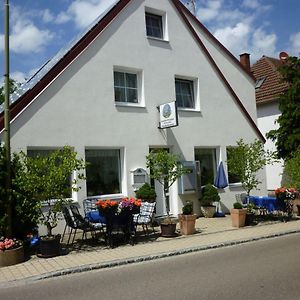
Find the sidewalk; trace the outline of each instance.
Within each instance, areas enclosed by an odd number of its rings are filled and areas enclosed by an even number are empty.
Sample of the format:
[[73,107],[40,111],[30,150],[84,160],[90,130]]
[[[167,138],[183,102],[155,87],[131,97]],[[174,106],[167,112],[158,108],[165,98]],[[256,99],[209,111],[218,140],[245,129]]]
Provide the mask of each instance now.
[[8,286],[12,284],[23,283],[62,275],[115,266],[130,263],[151,260],[176,255],[209,249],[244,243],[252,241],[300,232],[300,219],[291,221],[285,223],[279,222],[267,223],[241,228],[233,228],[231,225],[230,215],[223,218],[210,218],[212,219],[201,218],[197,219],[196,227],[197,233],[190,236],[180,236],[173,238],[166,238],[158,237],[157,239],[144,242],[139,242],[133,246],[129,245],[124,245],[111,249],[105,246],[95,247],[86,251],[73,251],[66,255],[45,259],[34,256],[26,262],[12,266],[0,268],[0,287]]

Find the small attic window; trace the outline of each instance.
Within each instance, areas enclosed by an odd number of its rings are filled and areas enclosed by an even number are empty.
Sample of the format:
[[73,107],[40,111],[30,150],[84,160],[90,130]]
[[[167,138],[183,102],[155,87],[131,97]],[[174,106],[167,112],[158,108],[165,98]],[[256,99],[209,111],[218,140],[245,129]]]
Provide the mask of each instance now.
[[255,85],[255,89],[257,89],[261,87],[264,82],[266,78],[266,76],[260,78],[256,81]]

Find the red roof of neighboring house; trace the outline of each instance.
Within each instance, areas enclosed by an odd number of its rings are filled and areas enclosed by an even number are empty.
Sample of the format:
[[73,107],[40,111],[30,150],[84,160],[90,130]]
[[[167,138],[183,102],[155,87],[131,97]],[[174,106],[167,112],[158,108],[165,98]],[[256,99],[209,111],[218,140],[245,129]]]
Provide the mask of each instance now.
[[[76,44],[72,46],[46,74],[28,90],[18,98],[15,102],[10,105],[10,114],[12,119],[22,112],[34,99],[38,95],[70,64],[94,41],[110,23],[132,0],[120,0],[85,34],[80,38]],[[245,69],[239,62],[204,26],[179,0],[171,0],[181,16],[183,20],[201,49],[203,50],[211,64],[226,86],[228,91],[232,96],[250,124],[262,141],[266,141],[264,137],[236,94],[202,41],[189,21],[186,15],[192,18],[197,26],[205,32],[232,60],[243,72],[252,78],[252,74]],[[0,112],[0,132],[4,127],[4,116],[3,112]]]
[[279,74],[278,67],[284,63],[282,60],[265,56],[264,56],[256,62],[251,68],[251,70],[258,84],[261,79],[261,86],[256,88],[256,103],[259,104],[278,100],[280,94],[286,90],[288,85],[284,82],[282,82],[282,78],[280,72]]

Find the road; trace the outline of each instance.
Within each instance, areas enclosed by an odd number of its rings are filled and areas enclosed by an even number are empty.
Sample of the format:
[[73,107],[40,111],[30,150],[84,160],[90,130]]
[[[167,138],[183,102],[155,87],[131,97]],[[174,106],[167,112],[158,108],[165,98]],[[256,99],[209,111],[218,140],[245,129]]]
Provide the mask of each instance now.
[[286,300],[293,299],[300,299],[300,264],[299,259],[300,233],[287,236],[223,248],[200,252],[142,263],[66,276],[23,285],[0,289],[0,299],[44,300],[53,299],[57,300],[96,299],[160,299],[226,299],[256,299],[271,300],[282,299]]

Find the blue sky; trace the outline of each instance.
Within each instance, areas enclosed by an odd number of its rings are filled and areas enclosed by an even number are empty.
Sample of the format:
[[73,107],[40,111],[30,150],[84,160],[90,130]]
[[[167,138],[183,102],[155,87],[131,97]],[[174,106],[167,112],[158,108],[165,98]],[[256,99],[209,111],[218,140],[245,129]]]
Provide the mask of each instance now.
[[[263,55],[277,57],[281,51],[285,51],[292,55],[299,56],[300,50],[300,23],[299,19],[300,5],[300,0],[196,0],[196,16],[210,31],[221,42],[237,57],[244,52],[249,52],[253,63]],[[116,0],[10,0],[10,48],[11,76],[20,82],[29,77],[43,64],[72,39],[85,29],[96,17]],[[4,43],[3,39],[4,23],[4,1],[1,1],[0,14],[0,60],[1,74],[4,74],[3,53]],[[184,4],[189,0],[181,0]],[[4,79],[2,75],[0,82]]]

